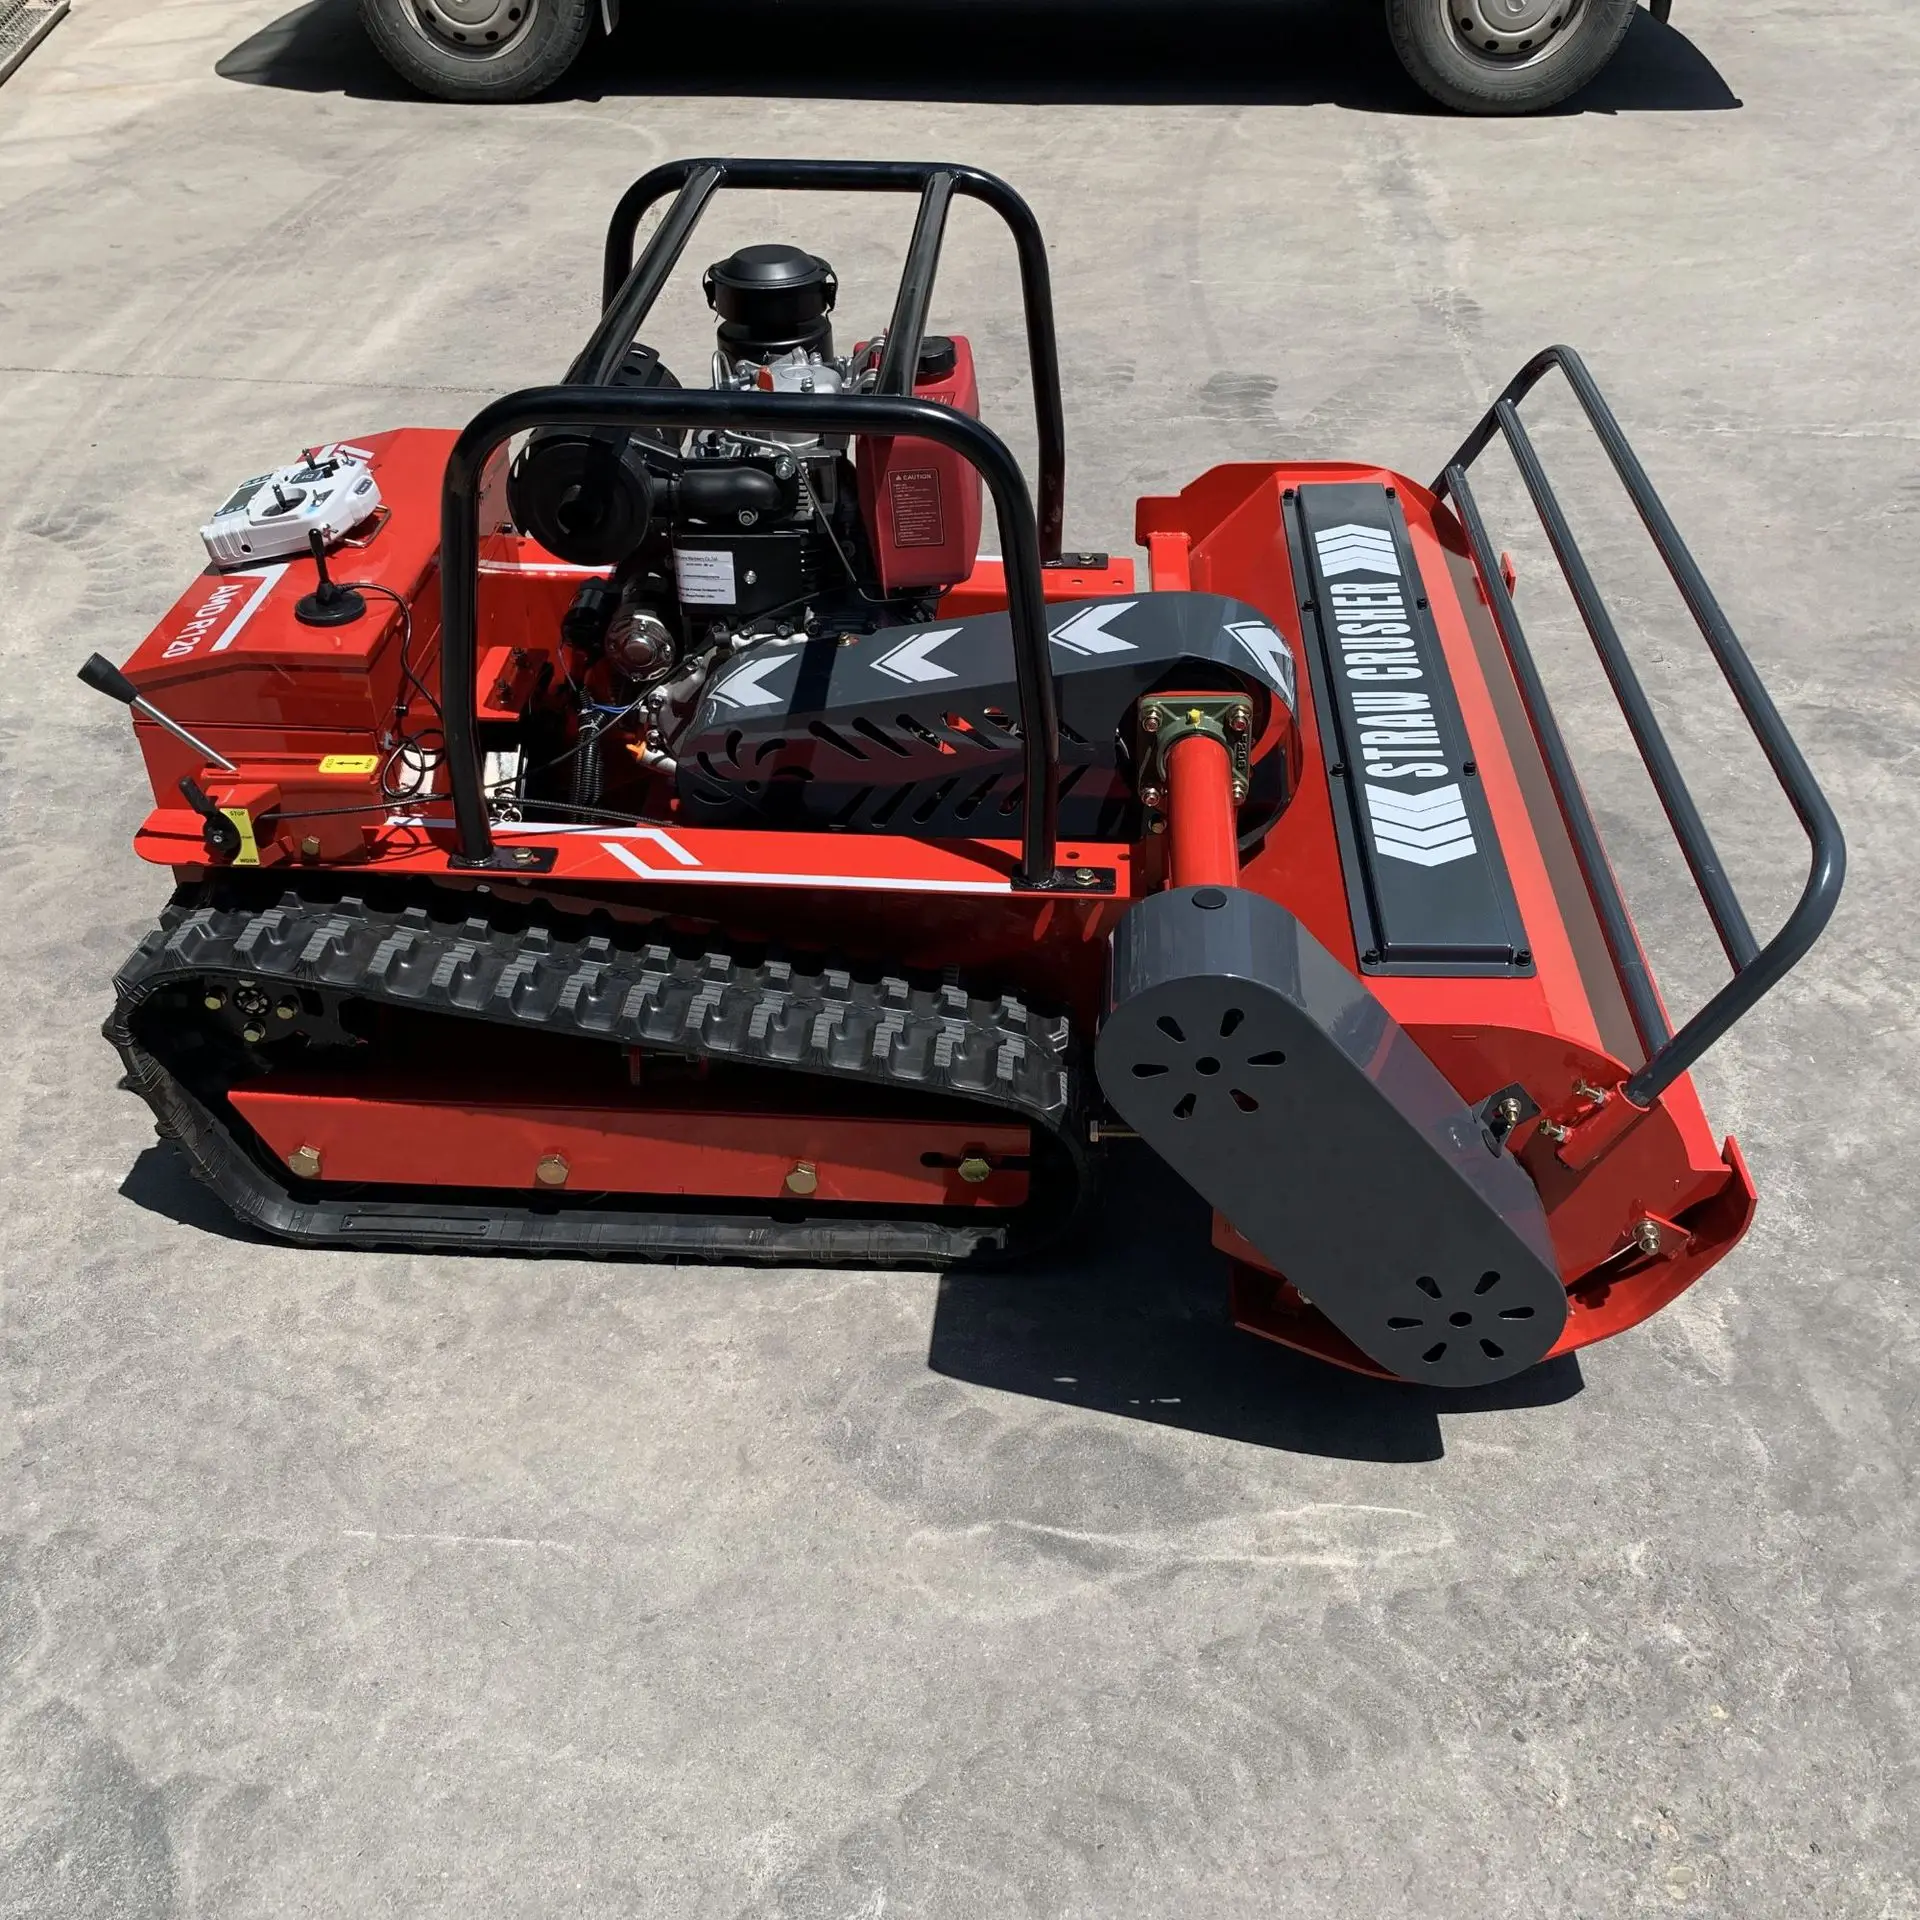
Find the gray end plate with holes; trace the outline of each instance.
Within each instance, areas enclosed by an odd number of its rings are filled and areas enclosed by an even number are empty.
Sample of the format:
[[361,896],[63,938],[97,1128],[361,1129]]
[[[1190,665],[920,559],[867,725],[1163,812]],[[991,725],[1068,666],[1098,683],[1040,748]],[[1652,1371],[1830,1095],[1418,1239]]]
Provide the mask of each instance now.
[[1473,1112],[1368,989],[1279,904],[1245,889],[1197,887],[1154,894],[1134,907],[1113,935],[1108,1012],[1096,1048],[1100,1086],[1127,1122],[1363,1352],[1400,1378],[1463,1388],[1514,1375],[1546,1356],[1563,1330],[1567,1308],[1539,1198],[1523,1168],[1492,1144]]

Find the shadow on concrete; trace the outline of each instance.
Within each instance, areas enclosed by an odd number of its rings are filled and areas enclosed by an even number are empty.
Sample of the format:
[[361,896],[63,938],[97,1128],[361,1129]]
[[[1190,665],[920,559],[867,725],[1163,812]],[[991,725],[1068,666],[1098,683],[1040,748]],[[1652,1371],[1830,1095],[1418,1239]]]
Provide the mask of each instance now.
[[[1442,1414],[1457,1424],[1482,1413],[1558,1405],[1584,1390],[1578,1361],[1570,1355],[1488,1389],[1451,1394],[1354,1376],[1236,1330],[1226,1318],[1227,1264],[1210,1248],[1207,1207],[1149,1151],[1121,1149],[1106,1169],[1106,1197],[1087,1240],[1065,1256],[1009,1271],[946,1274],[939,1285],[927,1359],[932,1371],[996,1389],[1283,1451],[1396,1464],[1443,1458]],[[158,1144],[141,1151],[118,1189],[124,1200],[183,1226],[245,1244],[266,1245],[269,1238],[236,1219],[171,1146]]]
[[1116,1156],[1106,1169],[1105,1196],[1091,1240],[1068,1258],[1012,1271],[947,1275],[940,1282],[928,1362],[935,1372],[997,1389],[1290,1452],[1381,1462],[1428,1462],[1443,1457],[1442,1415],[1457,1424],[1482,1413],[1559,1404],[1583,1391],[1578,1359],[1569,1355],[1490,1388],[1453,1394],[1354,1376],[1235,1329],[1226,1317],[1227,1263],[1210,1248],[1208,1208],[1152,1154],[1139,1148]]
[[269,1237],[240,1221],[206,1184],[194,1177],[185,1155],[170,1144],[158,1143],[140,1152],[118,1189],[122,1198],[145,1210],[192,1229],[248,1244],[269,1245]]
[[[1442,113],[1400,70],[1374,0],[916,0],[910,7],[867,0],[703,0],[699,6],[627,6],[628,19],[610,42],[594,42],[554,97],[735,97],[1047,104],[1334,104],[1364,112],[1422,115]],[[414,98],[374,51],[354,18],[354,0],[308,0],[234,48],[216,64],[220,76],[248,84],[378,99]],[[1725,110],[1742,105],[1710,62],[1683,34],[1642,11],[1609,70],[1555,113]],[[759,150],[750,123],[706,148],[723,152]]]

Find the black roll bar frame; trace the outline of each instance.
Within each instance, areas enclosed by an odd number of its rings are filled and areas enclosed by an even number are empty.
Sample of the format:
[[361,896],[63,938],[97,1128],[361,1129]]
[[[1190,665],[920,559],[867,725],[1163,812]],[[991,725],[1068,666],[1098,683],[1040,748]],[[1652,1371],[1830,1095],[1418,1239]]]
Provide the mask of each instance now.
[[[566,377],[567,383],[601,387],[608,384],[657,300],[713,196],[721,188],[919,194],[920,205],[889,322],[877,387],[878,394],[911,397],[948,215],[954,195],[978,200],[998,214],[1014,241],[1019,268],[1036,419],[1039,469],[1037,529],[1042,562],[1057,563],[1062,552],[1065,478],[1065,428],[1050,276],[1044,240],[1034,212],[1013,188],[994,174],[960,163],[747,158],[676,160],[654,168],[632,183],[615,208],[605,238],[601,318]],[[633,247],[643,215],[671,193],[673,200],[636,260]]]
[[[1553,346],[1536,355],[1505,388],[1434,483],[1434,494],[1455,504],[1535,739],[1646,1059],[1621,1087],[1632,1104],[1645,1109],[1802,960],[1833,915],[1845,874],[1845,846],[1839,824],[1777,708],[1584,362],[1567,346]],[[1769,942],[1758,943],[1518,410],[1521,401],[1554,369],[1560,370],[1613,466],[1808,838],[1809,876],[1793,909]],[[1498,434],[1510,450],[1734,974],[1676,1033],[1668,1020],[1512,600],[1467,473]]]

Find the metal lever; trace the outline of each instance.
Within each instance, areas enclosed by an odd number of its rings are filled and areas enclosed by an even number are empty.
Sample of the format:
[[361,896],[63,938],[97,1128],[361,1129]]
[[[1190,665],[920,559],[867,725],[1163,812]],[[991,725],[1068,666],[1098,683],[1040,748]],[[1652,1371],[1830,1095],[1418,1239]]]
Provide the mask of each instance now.
[[89,687],[141,713],[181,742],[201,755],[204,762],[229,773],[238,771],[234,764],[148,701],[125,675],[102,655],[95,653],[78,670],[78,678]]

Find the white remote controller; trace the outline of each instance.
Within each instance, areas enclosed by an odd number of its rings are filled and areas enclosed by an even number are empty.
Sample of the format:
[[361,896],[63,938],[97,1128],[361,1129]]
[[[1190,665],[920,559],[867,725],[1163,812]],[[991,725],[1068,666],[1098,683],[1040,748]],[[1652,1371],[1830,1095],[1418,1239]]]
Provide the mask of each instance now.
[[246,481],[219,509],[200,531],[209,556],[216,566],[229,567],[309,552],[311,533],[318,530],[329,548],[376,513],[382,502],[367,450],[338,444],[309,450],[299,461]]

